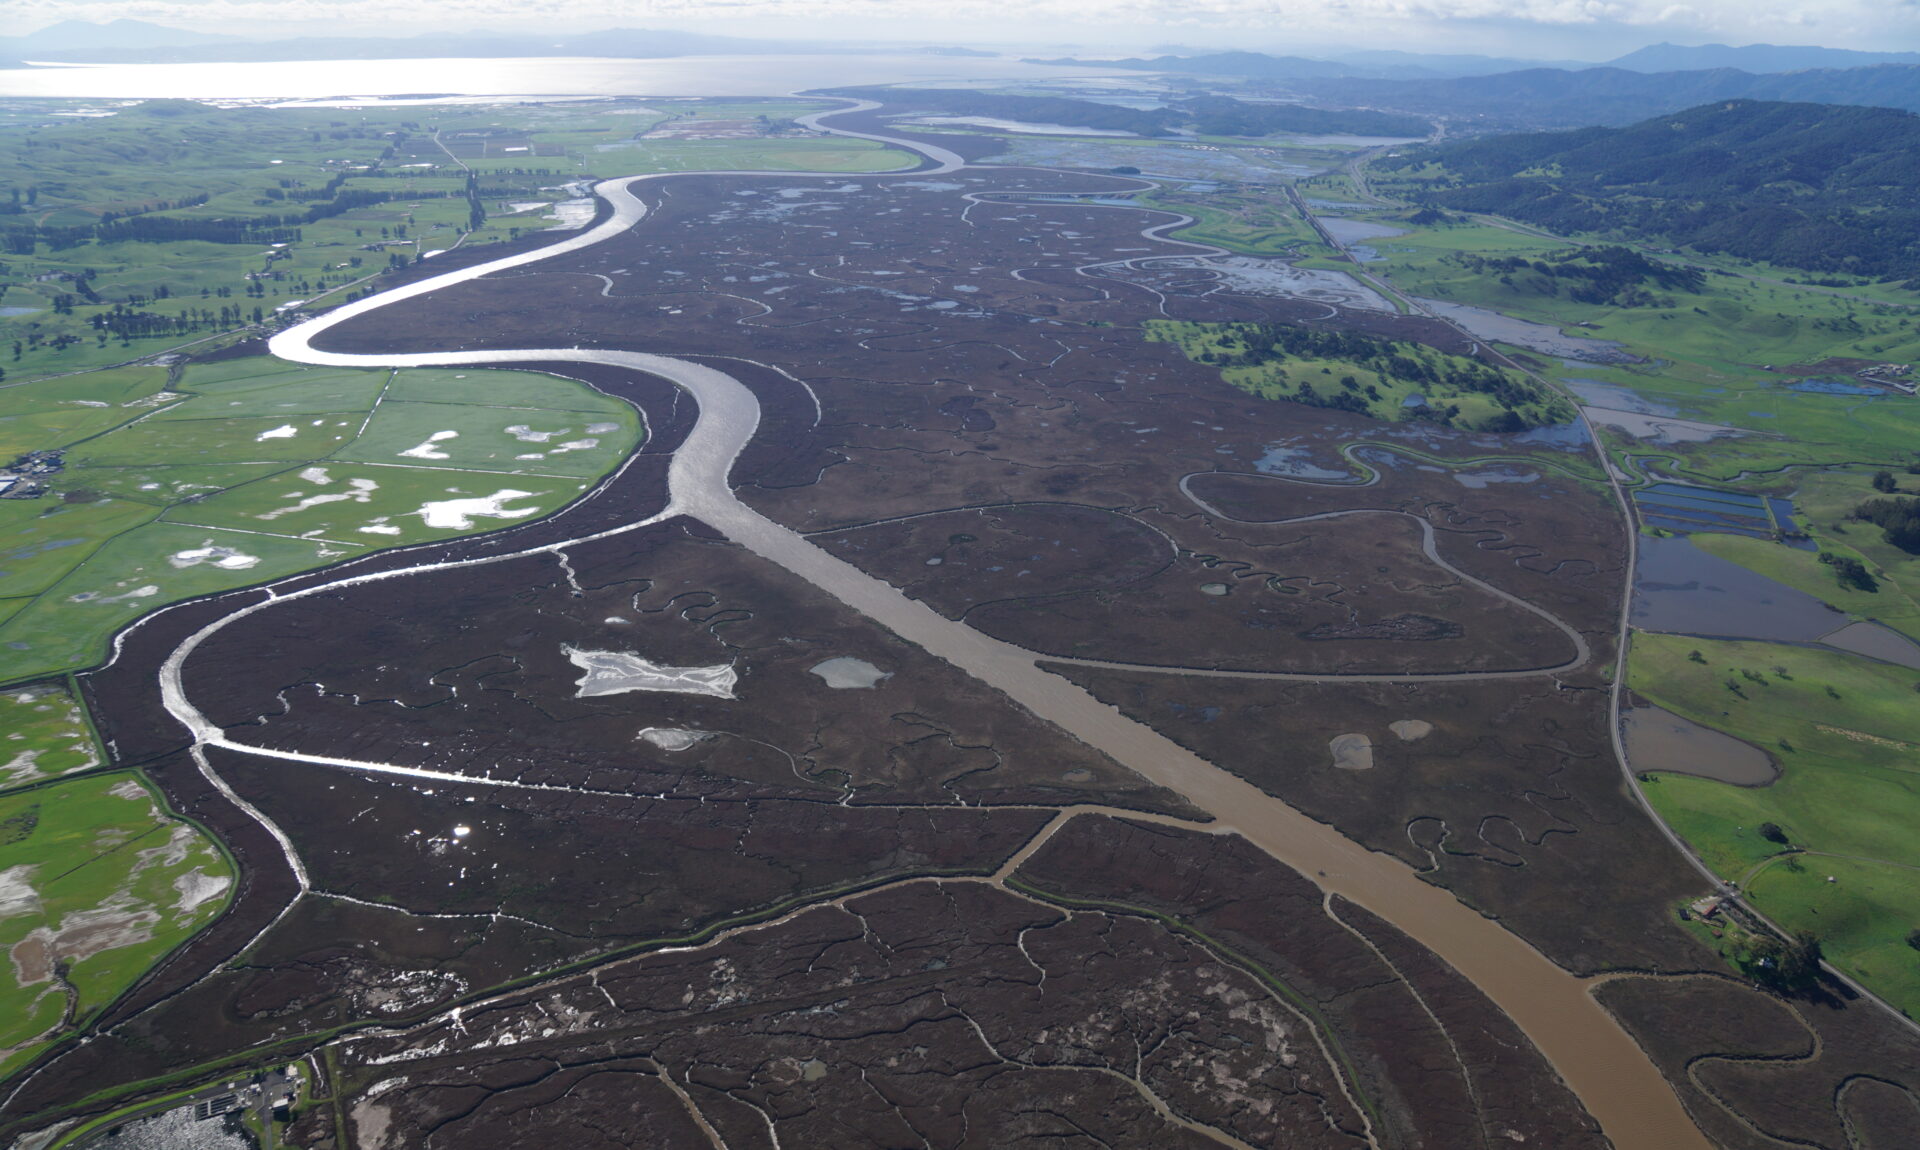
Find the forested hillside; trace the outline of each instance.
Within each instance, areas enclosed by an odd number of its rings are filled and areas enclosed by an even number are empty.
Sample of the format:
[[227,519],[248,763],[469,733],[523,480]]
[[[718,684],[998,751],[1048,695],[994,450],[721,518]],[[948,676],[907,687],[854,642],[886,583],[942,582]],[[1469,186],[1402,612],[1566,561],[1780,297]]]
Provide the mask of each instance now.
[[1759,74],[1727,67],[1651,74],[1612,66],[1578,70],[1535,68],[1495,75],[1411,81],[1311,80],[1294,86],[1329,102],[1356,102],[1415,114],[1449,116],[1492,128],[1556,128],[1600,125],[1624,126],[1652,117],[1725,100],[1758,100],[1886,107],[1920,111],[1920,66],[1883,66],[1813,69],[1784,74]]
[[1377,165],[1407,181],[1404,193],[1432,206],[1497,214],[1561,232],[1649,240],[1813,270],[1902,278],[1920,276],[1920,115],[1888,109],[1735,101],[1688,110],[1628,127],[1494,136],[1410,151]]

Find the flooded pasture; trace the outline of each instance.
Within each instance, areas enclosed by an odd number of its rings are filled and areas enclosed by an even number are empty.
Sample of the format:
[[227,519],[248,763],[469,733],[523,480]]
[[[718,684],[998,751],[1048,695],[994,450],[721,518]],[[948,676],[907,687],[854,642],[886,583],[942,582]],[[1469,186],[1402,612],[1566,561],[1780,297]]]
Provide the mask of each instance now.
[[1716,730],[1704,726],[1656,706],[1642,704],[1623,713],[1623,732],[1629,760],[1635,772],[1661,772],[1691,775],[1742,786],[1764,786],[1774,781],[1781,773],[1769,754],[1757,747]]
[[1318,221],[1334,239],[1343,245],[1347,245],[1394,237],[1407,234],[1407,229],[1375,222],[1334,216],[1321,216]]
[[1213,270],[1231,290],[1256,295],[1301,299],[1344,308],[1391,313],[1396,309],[1386,299],[1345,272],[1297,267],[1282,260],[1247,256],[1227,256],[1218,258],[1170,259],[1159,261],[1161,267],[1188,266]]
[[1610,364],[1641,362],[1637,357],[1625,351],[1620,342],[1569,335],[1553,326],[1514,318],[1491,310],[1447,301],[1414,297],[1414,302],[1441,318],[1448,320],[1480,339],[1523,347],[1560,358],[1581,360],[1589,363]]
[[1615,428],[1636,439],[1654,443],[1678,443],[1703,442],[1718,438],[1733,438],[1751,434],[1742,429],[1698,421],[1596,407],[1583,407],[1583,412],[1592,423]]
[[1879,623],[1863,621],[1850,624],[1821,638],[1823,643],[1841,650],[1909,668],[1920,669],[1920,646],[1911,639]]
[[1799,642],[1814,642],[1848,624],[1848,617],[1812,596],[1701,550],[1684,537],[1646,539],[1642,541],[1632,608],[1632,624],[1646,630],[1727,638]]

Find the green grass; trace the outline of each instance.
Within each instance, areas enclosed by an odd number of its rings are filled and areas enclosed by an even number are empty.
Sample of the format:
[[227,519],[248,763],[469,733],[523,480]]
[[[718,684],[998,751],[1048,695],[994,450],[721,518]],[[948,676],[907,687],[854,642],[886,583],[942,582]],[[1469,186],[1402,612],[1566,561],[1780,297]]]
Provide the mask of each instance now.
[[[74,467],[121,466],[162,460],[182,464],[214,464],[232,462],[293,462],[325,457],[354,438],[363,413],[355,411],[265,417],[203,418],[181,411],[170,419],[151,417],[73,448],[68,459]],[[193,412],[209,410],[194,403]]]
[[101,761],[95,739],[78,703],[64,684],[44,683],[0,692],[0,788],[10,788],[98,765]]
[[[1878,495],[1870,486],[1871,469],[1820,471],[1809,476],[1795,497],[1803,525],[1825,549],[1859,557],[1882,583],[1882,596],[1894,593],[1909,599],[1920,598],[1920,557],[1903,551],[1887,543],[1881,530],[1868,523],[1848,522],[1845,517],[1864,499]],[[1920,479],[1903,473],[1897,475],[1902,493],[1911,494],[1920,486]]]
[[[0,922],[0,948],[11,952],[13,961],[0,965],[0,1052],[0,1073],[22,1063],[59,1035],[68,1000],[62,982],[72,987],[71,1023],[80,1023],[115,997],[150,966],[220,912],[235,877],[228,859],[197,829],[168,814],[148,785],[132,772],[117,772],[0,795],[0,871],[13,895]],[[50,975],[24,959],[44,943],[60,964]]]
[[464,534],[462,530],[429,526],[422,509],[429,503],[515,490],[526,494],[511,501],[507,508],[524,514],[476,521],[491,528],[527,518],[575,499],[591,485],[584,479],[524,476],[479,476],[426,467],[386,467],[349,463],[329,463],[277,474],[168,511],[165,522],[221,529],[230,532],[274,532],[311,539],[324,545],[344,544],[350,547],[408,545]]
[[142,403],[163,389],[168,375],[164,368],[134,367],[0,386],[0,463],[52,443],[70,443],[101,433],[140,417],[149,409]]
[[[1373,418],[1394,421],[1411,418],[1410,398],[1419,394],[1430,407],[1456,409],[1450,421],[1453,426],[1484,428],[1511,410],[1529,427],[1571,419],[1571,408],[1555,397],[1534,395],[1537,389],[1517,373],[1442,353],[1419,343],[1379,341],[1381,354],[1413,361],[1430,377],[1419,381],[1387,371],[1384,358],[1313,358],[1290,355],[1278,350],[1254,363],[1235,362],[1249,357],[1248,337],[1254,325],[1227,323],[1214,324],[1155,320],[1141,326],[1147,340],[1176,343],[1189,358],[1202,363],[1220,363],[1223,380],[1259,397],[1327,406],[1327,399],[1347,396]],[[1535,396],[1531,405],[1509,405],[1498,398],[1438,379],[1466,369],[1497,373],[1520,393]]]
[[[828,107],[815,101],[675,101],[667,113],[636,101],[542,106],[513,103],[445,108],[219,110],[196,104],[125,109],[111,117],[53,124],[0,116],[0,186],[37,189],[22,214],[0,217],[0,233],[31,225],[90,229],[108,213],[147,221],[288,218],[299,228],[269,260],[266,242],[219,243],[205,238],[131,241],[86,237],[71,245],[44,233],[29,253],[10,241],[0,280],[0,306],[34,309],[27,315],[0,319],[0,364],[14,380],[101,368],[274,322],[277,308],[342,292],[372,290],[392,257],[411,262],[428,252],[506,240],[548,227],[546,206],[575,194],[564,185],[605,177],[715,167],[767,170],[885,171],[912,166],[916,157],[870,141],[786,134],[794,116]],[[752,139],[703,141],[634,139],[670,114],[706,118],[768,118]],[[316,195],[328,187],[385,193],[390,199],[318,220],[304,218]],[[111,335],[92,326],[118,309],[163,318],[165,333]],[[488,213],[508,213],[516,202],[540,206],[474,223],[465,190],[469,169],[479,177],[480,205]],[[88,276],[92,300],[62,276]],[[461,158],[449,156],[433,139],[438,128]],[[0,437],[5,435],[5,401],[0,399]]]
[[[1629,683],[1635,691],[1673,712],[1769,749],[1782,765],[1782,776],[1768,787],[1744,788],[1678,774],[1655,774],[1642,788],[1661,815],[1721,877],[1736,880],[1782,848],[1760,838],[1756,829],[1765,821],[1779,825],[1797,848],[1869,860],[1880,878],[1856,882],[1864,900],[1840,917],[1800,895],[1767,900],[1766,883],[1799,892],[1804,884],[1786,879],[1780,862],[1765,869],[1760,908],[1788,929],[1809,928],[1826,939],[1828,955],[1844,969],[1881,970],[1864,982],[1910,1009],[1920,1009],[1911,982],[1883,981],[1891,967],[1878,939],[1919,926],[1920,838],[1912,833],[1920,814],[1920,700],[1914,689],[1920,673],[1834,652],[1769,643],[1720,641],[1637,632],[1630,657]],[[1839,860],[1809,857],[1803,865],[1826,875]],[[1906,923],[1869,915],[1874,906]],[[1697,649],[1703,661],[1688,658]]]
[[1920,361],[1920,312],[1865,301],[1840,299],[1799,286],[1757,282],[1730,275],[1709,275],[1699,291],[1655,290],[1659,306],[1624,307],[1575,301],[1550,278],[1528,269],[1499,276],[1450,259],[1456,252],[1492,257],[1565,255],[1571,246],[1478,223],[1423,228],[1376,244],[1386,261],[1368,267],[1411,294],[1485,307],[1589,337],[1620,341],[1650,362],[1644,366],[1597,372],[1582,368],[1576,374],[1625,385],[1687,417],[1746,430],[1750,435],[1694,444],[1650,446],[1615,436],[1616,454],[1640,450],[1673,456],[1676,470],[1709,479],[1851,462],[1905,460],[1920,434],[1920,401],[1894,396],[1874,398],[1796,393],[1789,386],[1804,375],[1784,369],[1836,357],[1897,362]]
[[8,500],[0,503],[0,582],[10,596],[35,596],[46,590],[83,562],[107,540],[156,518],[160,509],[148,504],[124,500],[105,499],[89,503],[63,503],[50,496],[37,500]]
[[1211,244],[1239,253],[1265,256],[1328,253],[1317,232],[1304,220],[1285,197],[1274,191],[1226,192],[1198,195],[1167,189],[1138,199],[1142,205],[1192,215],[1195,222],[1173,233],[1176,238],[1191,242]]
[[182,387],[201,401],[190,405],[179,405],[156,413],[153,419],[158,422],[177,419],[260,417],[283,421],[287,416],[362,411],[370,408],[386,384],[389,374],[383,371],[315,369],[285,363],[286,370],[263,372],[259,361],[253,361],[251,373],[246,368],[247,360],[236,363],[205,365],[228,368],[227,372],[217,374],[196,366],[193,370],[191,384]]
[[[88,560],[0,627],[0,642],[8,650],[8,675],[30,678],[88,666],[103,658],[112,633],[166,603],[257,583],[315,568],[366,549],[275,535],[216,531],[189,525],[155,522],[107,541]],[[230,549],[237,567],[222,567],[209,560],[194,561],[194,553],[211,546]]]
[[1821,937],[1828,961],[1913,1017],[1920,1014],[1920,952],[1905,942],[1908,933],[1920,928],[1920,872],[1886,864],[1814,855],[1801,857],[1798,870],[1777,862],[1755,877],[1747,893],[1754,905],[1774,920],[1803,925]]
[[[165,603],[282,577],[372,550],[471,533],[542,515],[571,502],[628,455],[644,433],[633,407],[570,380],[538,373],[315,369],[259,358],[186,367],[168,407],[112,408],[123,424],[69,443],[52,434],[34,446],[66,449],[66,469],[50,478],[51,493],[38,499],[0,501],[0,646],[7,653],[3,675],[14,681],[76,669],[100,659],[111,633]],[[28,385],[45,402],[59,406],[68,394],[154,396],[155,381],[113,372],[89,385],[85,376]],[[517,491],[496,517],[476,516],[449,526],[428,521],[429,504]]]

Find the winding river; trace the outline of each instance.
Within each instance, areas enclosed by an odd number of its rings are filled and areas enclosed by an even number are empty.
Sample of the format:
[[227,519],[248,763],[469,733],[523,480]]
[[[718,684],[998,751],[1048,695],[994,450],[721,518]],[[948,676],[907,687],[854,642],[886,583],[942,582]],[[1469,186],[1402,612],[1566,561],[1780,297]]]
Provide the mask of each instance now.
[[[682,387],[698,403],[698,423],[669,463],[669,505],[657,515],[588,538],[631,532],[678,514],[699,519],[741,546],[804,579],[864,615],[1003,692],[1007,697],[1215,816],[1218,830],[1239,833],[1320,885],[1380,915],[1451,963],[1517,1022],[1622,1150],[1670,1150],[1708,1146],[1661,1075],[1625,1031],[1593,1000],[1587,982],[1559,968],[1525,942],[1387,854],[1375,853],[1186,749],[1043,667],[1037,656],[940,615],[741,503],[728,484],[730,469],[759,426],[759,402],[740,381],[709,366],[640,352],[570,348],[394,354],[343,354],[316,350],[311,341],[340,322],[447,287],[572,252],[627,232],[647,215],[633,189],[666,174],[605,181],[595,188],[614,208],[609,219],[582,234],[539,249],[439,275],[345,305],[274,337],[273,354],[300,363],[354,367],[475,366],[564,361],[604,364],[649,373]],[[506,555],[341,578],[270,596],[213,621],[179,645],[162,667],[164,705],[194,736],[197,753],[210,746],[348,769],[416,773],[408,768],[259,749],[233,741],[197,709],[181,684],[183,663],[206,638],[239,620],[283,602],[357,583],[514,558]],[[964,165],[962,158],[935,145],[847,132],[912,150],[928,159],[915,175],[947,173]],[[284,847],[305,884],[299,860],[277,827],[248,807]],[[819,129],[819,117],[875,107],[862,102],[803,121]],[[855,179],[839,173],[777,173],[782,180],[808,176]],[[531,549],[556,553],[584,538]],[[202,769],[236,802],[199,753]]]

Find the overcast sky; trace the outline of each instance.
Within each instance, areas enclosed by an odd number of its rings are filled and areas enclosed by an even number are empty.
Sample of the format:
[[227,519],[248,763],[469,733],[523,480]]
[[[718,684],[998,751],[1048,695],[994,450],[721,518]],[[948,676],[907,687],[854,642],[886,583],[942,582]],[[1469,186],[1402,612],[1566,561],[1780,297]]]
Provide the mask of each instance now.
[[1653,41],[1808,44],[1887,50],[1920,50],[1920,0],[624,0],[7,0],[0,15],[0,34],[18,35],[59,20],[131,17],[187,28],[260,36],[404,34],[461,29],[551,33],[613,26],[680,29],[746,36],[881,39],[1130,48],[1169,44],[1315,53],[1339,47],[1394,47],[1414,50],[1603,59]]

